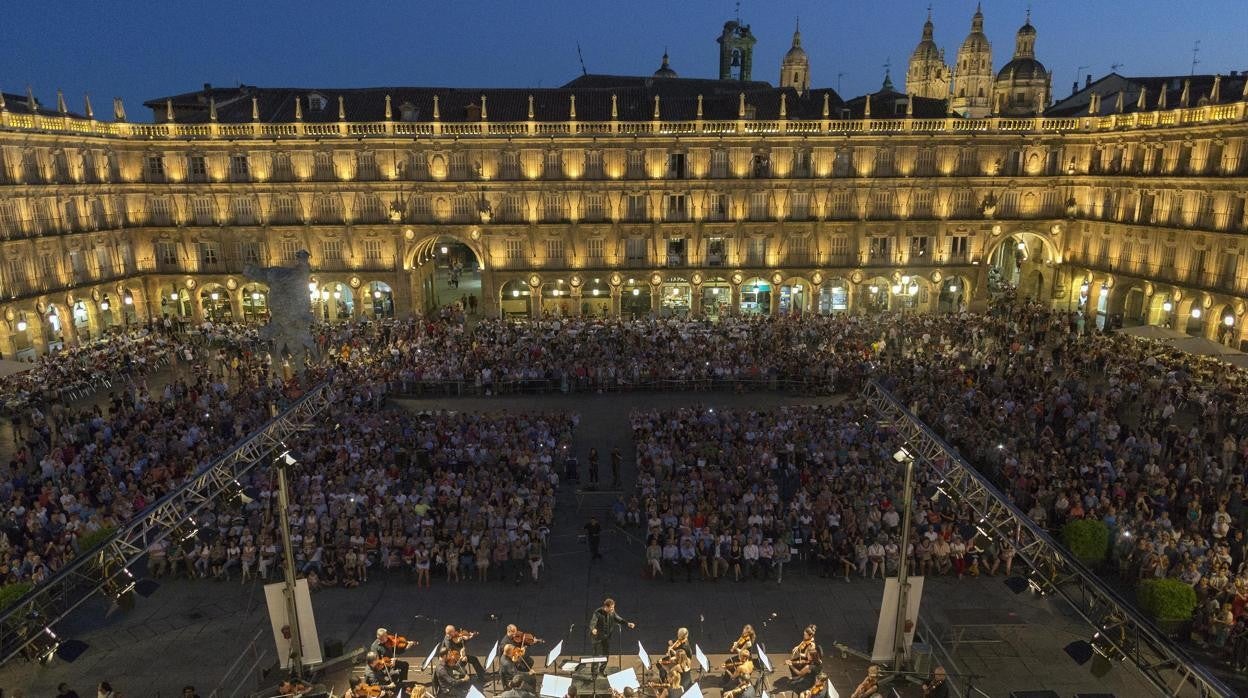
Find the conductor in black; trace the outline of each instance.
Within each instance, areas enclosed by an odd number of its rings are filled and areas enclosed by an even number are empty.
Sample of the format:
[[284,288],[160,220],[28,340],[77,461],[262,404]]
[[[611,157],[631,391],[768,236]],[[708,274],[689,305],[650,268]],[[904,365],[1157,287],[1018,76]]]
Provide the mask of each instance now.
[[[611,642],[619,631],[619,626],[625,625],[630,629],[634,628],[635,624],[624,619],[616,613],[616,605],[614,599],[606,598],[601,607],[595,610],[591,622],[592,648],[595,656],[609,656]],[[593,674],[606,673],[606,663],[593,664]]]

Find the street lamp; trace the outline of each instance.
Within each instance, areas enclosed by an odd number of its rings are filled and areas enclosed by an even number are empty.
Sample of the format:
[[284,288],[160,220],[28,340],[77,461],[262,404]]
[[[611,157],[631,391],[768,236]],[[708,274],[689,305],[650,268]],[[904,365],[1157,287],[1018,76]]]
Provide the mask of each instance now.
[[18,332],[23,332],[27,330],[28,324],[25,318],[25,314],[24,311],[19,318],[16,324],[16,328]]
[[1193,307],[1191,312],[1191,316],[1196,319],[1200,319],[1203,313],[1202,309],[1198,307]]

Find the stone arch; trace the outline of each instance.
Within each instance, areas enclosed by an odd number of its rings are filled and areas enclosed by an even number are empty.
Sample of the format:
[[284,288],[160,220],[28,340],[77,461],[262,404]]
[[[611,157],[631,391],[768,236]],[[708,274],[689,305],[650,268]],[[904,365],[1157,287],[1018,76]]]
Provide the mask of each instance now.
[[242,319],[245,323],[262,324],[268,321],[269,314],[269,289],[267,285],[259,282],[249,282],[241,287],[240,292]]
[[782,281],[777,290],[779,297],[778,311],[780,315],[803,315],[814,311],[815,306],[817,289],[806,274],[792,274]]
[[207,282],[192,291],[195,295],[195,299],[201,309],[203,319],[216,323],[221,322],[232,321],[234,317],[229,291],[223,284],[215,282]]
[[365,284],[363,290],[362,304],[364,313],[375,318],[384,318],[393,317],[395,313],[394,300],[394,291],[389,283],[379,280],[374,280]]
[[1206,326],[1206,337],[1221,344],[1234,345],[1238,327],[1240,321],[1230,303],[1216,303],[1210,309],[1209,317]]
[[403,257],[405,269],[414,269],[437,257],[440,252],[441,245],[445,242],[457,243],[466,246],[473,254],[479,269],[483,271],[487,268],[485,248],[478,239],[474,239],[473,234],[458,230],[440,230],[426,234],[417,238],[413,231],[409,230],[412,235],[413,241],[407,244]]
[[942,277],[937,285],[935,307],[938,312],[959,312],[969,306],[970,300],[973,296],[973,287],[968,276],[960,274],[954,274]]

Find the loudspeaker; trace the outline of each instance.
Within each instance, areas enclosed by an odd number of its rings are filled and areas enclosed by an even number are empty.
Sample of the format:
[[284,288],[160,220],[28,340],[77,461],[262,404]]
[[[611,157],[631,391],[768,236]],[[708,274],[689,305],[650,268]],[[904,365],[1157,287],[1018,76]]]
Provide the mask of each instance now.
[[342,656],[344,651],[342,640],[328,639],[324,643],[324,658],[329,659],[336,658]]
[[1088,641],[1079,640],[1070,643],[1064,647],[1064,650],[1075,662],[1081,666],[1085,664],[1092,658],[1093,652],[1092,646]]

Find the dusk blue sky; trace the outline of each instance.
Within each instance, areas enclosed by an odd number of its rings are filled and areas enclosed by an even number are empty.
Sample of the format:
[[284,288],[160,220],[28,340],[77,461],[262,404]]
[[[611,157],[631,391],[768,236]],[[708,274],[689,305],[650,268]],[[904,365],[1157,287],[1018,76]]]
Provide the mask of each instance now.
[[[0,44],[0,88],[21,94],[29,83],[43,104],[55,104],[55,89],[64,89],[71,109],[81,110],[83,92],[90,93],[98,114],[108,115],[111,97],[123,96],[131,120],[150,120],[142,100],[199,89],[202,84],[323,87],[406,86],[557,86],[579,75],[576,47],[579,41],[589,73],[648,74],[656,69],[666,46],[675,69],[685,77],[717,77],[717,38],[723,23],[735,15],[732,0],[460,0],[453,2],[233,0],[72,1],[12,0],[6,2],[4,39]],[[1194,41],[1200,40],[1198,73],[1248,69],[1243,27],[1248,26],[1248,0],[1117,0],[985,0],[985,27],[998,69],[1012,55],[1014,36],[1030,3],[1038,33],[1037,56],[1052,71],[1055,96],[1066,96],[1078,73],[1106,74],[1115,62],[1126,75],[1189,74]],[[813,87],[838,87],[846,98],[879,89],[887,59],[900,90],[908,57],[919,39],[928,0],[743,0],[739,15],[757,37],[754,78],[776,83],[781,57],[789,47],[795,18],[800,15],[804,46],[811,58]],[[975,0],[932,0],[937,42],[951,61],[968,30]]]

